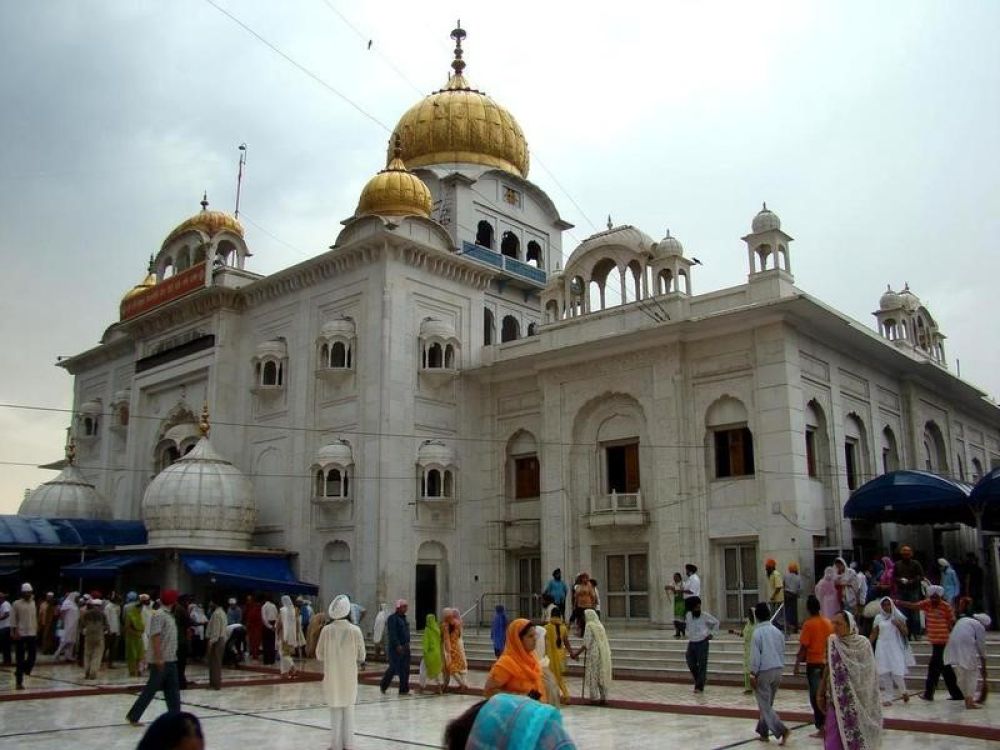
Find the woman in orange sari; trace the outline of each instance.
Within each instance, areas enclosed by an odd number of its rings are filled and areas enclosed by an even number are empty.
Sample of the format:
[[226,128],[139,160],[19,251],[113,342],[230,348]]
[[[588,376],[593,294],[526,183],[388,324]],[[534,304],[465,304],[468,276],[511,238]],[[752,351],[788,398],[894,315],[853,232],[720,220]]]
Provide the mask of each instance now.
[[509,693],[529,696],[538,700],[545,701],[545,690],[541,665],[534,655],[537,637],[533,624],[528,619],[519,618],[512,621],[507,628],[505,649],[491,669],[487,678],[483,694],[486,699],[498,693]]
[[442,628],[443,650],[445,665],[445,688],[447,688],[453,676],[459,684],[460,688],[463,692],[468,688],[467,677],[468,667],[462,634],[463,630],[461,616],[459,610],[453,608],[444,610],[444,614]]

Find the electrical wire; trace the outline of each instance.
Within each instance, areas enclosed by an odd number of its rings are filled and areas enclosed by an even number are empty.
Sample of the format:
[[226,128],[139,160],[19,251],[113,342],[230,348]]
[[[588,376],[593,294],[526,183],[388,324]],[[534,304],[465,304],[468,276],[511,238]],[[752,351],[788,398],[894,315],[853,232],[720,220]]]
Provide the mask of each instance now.
[[361,114],[387,132],[392,133],[391,129],[377,117],[315,73],[297,61],[233,14],[212,0],[203,0],[208,4],[267,47],[273,52]]

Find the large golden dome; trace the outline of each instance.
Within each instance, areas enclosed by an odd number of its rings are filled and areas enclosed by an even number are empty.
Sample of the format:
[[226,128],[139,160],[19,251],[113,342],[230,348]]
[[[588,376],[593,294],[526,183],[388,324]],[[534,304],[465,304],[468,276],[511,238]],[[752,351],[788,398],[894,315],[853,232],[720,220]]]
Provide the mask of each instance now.
[[401,146],[397,143],[394,149],[394,155],[386,168],[374,176],[366,185],[361,194],[355,215],[359,217],[370,215],[393,216],[419,216],[430,218],[432,206],[432,199],[430,191],[420,178],[408,170],[400,157]]
[[450,35],[456,40],[455,59],[452,64],[453,72],[445,88],[431,94],[410,108],[400,119],[393,133],[392,144],[397,135],[401,140],[402,158],[410,168],[443,163],[469,163],[498,168],[523,178],[527,177],[529,166],[528,146],[522,130],[512,114],[482,92],[472,88],[463,74],[464,67],[461,43],[467,33],[459,26]]
[[222,231],[229,231],[243,239],[244,229],[238,220],[225,212],[208,210],[208,201],[206,195],[201,202],[202,210],[193,216],[185,220],[169,233],[163,243],[164,246],[171,242],[174,238],[189,230],[200,230],[210,237]]

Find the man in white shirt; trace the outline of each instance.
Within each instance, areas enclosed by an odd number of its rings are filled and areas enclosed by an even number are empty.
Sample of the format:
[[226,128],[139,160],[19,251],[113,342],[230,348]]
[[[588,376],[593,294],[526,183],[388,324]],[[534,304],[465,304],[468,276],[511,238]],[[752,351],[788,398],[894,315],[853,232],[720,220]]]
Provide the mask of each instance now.
[[686,578],[683,583],[683,595],[685,599],[685,605],[690,611],[690,600],[696,597],[700,597],[701,585],[700,578],[697,573],[697,566],[691,563],[685,565]]
[[278,608],[268,595],[261,609],[261,614],[263,622],[262,657],[262,663],[266,665],[273,665],[276,660],[276,633],[275,629],[278,618]]
[[756,605],[754,614],[757,622],[751,639],[749,668],[750,676],[750,684],[753,689],[760,713],[756,728],[757,733],[762,741],[768,742],[770,733],[781,739],[779,744],[784,745],[790,732],[773,708],[774,700],[779,686],[784,665],[784,653],[785,641],[783,633],[771,623],[771,612],[767,603],[761,602]]
[[109,598],[104,607],[104,613],[107,623],[107,630],[105,638],[106,644],[106,654],[109,669],[113,668],[113,664],[115,656],[118,650],[118,645],[122,629],[121,609],[117,592],[111,592]]
[[991,618],[985,614],[976,614],[971,617],[965,616],[958,619],[950,633],[943,657],[944,663],[953,667],[968,710],[982,707],[977,703],[976,689],[980,675],[985,685],[987,678],[986,653],[986,630],[991,626]]
[[706,680],[709,649],[709,641],[718,632],[719,620],[707,612],[702,613],[700,596],[693,596],[685,601],[688,608],[686,615],[686,632],[688,639],[686,658],[687,665],[694,679],[694,692],[703,693]]

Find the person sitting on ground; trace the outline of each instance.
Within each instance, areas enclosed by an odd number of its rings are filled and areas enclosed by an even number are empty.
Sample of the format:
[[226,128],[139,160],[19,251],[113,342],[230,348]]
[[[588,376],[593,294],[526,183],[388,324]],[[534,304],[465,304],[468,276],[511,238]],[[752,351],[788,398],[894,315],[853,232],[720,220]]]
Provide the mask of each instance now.
[[488,675],[483,693],[486,698],[502,692],[524,695],[540,700],[545,700],[545,691],[541,668],[533,653],[537,636],[532,623],[528,619],[519,618],[512,621],[508,626],[504,651],[492,667]]
[[576,745],[563,728],[560,712],[553,707],[522,696],[501,694],[475,704],[447,725],[444,737],[444,750],[491,750],[500,747],[510,750],[575,750]]

